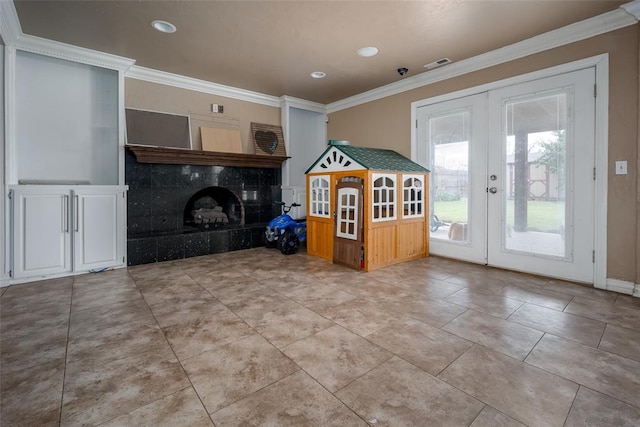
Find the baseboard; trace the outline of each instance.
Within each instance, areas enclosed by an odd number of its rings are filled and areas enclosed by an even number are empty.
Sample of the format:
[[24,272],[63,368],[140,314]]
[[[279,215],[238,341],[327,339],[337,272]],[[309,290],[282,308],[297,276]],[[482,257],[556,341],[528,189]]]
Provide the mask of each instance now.
[[624,294],[631,295],[640,296],[640,287],[632,282],[609,278],[608,277],[606,289],[612,291]]
[[640,284],[635,284],[635,289],[632,295],[635,297],[636,297],[640,298]]

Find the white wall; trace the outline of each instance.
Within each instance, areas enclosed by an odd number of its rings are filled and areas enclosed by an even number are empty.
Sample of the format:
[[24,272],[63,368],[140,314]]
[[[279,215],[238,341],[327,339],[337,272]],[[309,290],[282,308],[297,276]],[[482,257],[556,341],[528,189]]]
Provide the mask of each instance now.
[[291,212],[295,218],[306,216],[306,187],[305,172],[314,162],[326,147],[326,118],[324,114],[293,107],[289,107],[288,138],[288,150],[287,155],[292,158],[288,160],[284,175],[282,197],[287,204],[295,202],[303,206]]
[[104,185],[118,185],[118,72],[106,69],[25,52],[18,51],[16,55],[16,164],[18,181],[74,182]]

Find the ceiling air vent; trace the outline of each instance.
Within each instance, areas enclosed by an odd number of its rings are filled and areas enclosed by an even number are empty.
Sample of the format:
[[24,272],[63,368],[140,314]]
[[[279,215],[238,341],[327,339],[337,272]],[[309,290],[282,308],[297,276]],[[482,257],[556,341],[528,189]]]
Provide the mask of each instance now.
[[432,69],[438,67],[452,62],[452,60],[448,58],[443,58],[425,65],[423,66],[428,69]]

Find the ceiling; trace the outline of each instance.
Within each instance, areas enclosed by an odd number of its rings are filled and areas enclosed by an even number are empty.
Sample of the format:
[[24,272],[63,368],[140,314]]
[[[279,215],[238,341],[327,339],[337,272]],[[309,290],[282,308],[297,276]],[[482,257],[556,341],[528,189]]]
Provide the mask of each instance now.
[[[376,1],[137,1],[47,1],[15,0],[15,5],[23,33],[135,59],[137,65],[275,96],[287,95],[326,104],[425,72],[424,65],[445,57],[458,61],[527,39],[536,35],[613,10],[627,2],[612,0],[489,1],[481,0]],[[169,21],[178,28],[174,34],[164,34],[152,29],[150,22],[157,19]],[[378,55],[367,58],[359,57],[355,51],[368,45],[379,48]],[[314,71],[323,71],[327,76],[322,79],[313,79],[309,74]],[[400,66],[410,70],[403,78],[397,71]]]

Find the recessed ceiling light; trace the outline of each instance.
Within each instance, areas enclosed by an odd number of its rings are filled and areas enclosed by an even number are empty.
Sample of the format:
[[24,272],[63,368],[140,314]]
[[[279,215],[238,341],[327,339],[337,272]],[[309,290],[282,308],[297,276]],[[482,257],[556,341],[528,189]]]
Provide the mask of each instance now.
[[374,47],[362,47],[364,48],[360,48],[357,52],[359,56],[364,57],[369,57],[374,56],[379,52],[378,48]]
[[319,71],[315,71],[310,74],[311,76],[312,77],[318,79],[324,78],[326,75],[326,73]]
[[176,26],[166,21],[160,20],[156,20],[152,21],[151,26],[158,31],[165,33],[172,33],[176,32]]

